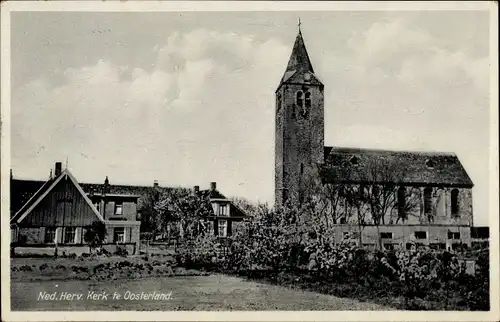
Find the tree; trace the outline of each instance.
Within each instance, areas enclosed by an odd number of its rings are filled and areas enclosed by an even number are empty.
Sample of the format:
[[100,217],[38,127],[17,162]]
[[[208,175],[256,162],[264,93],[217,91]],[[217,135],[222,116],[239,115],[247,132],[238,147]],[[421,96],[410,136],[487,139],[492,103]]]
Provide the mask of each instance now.
[[158,200],[155,204],[154,208],[158,215],[157,221],[157,225],[162,233],[166,233],[169,225],[173,223],[178,225],[180,229],[179,234],[181,238],[186,237],[192,238],[204,232],[205,228],[204,223],[208,217],[213,215],[213,210],[208,196],[194,194],[193,190],[181,188],[171,189],[165,191],[160,195]]
[[161,229],[158,225],[160,221],[158,217],[158,213],[155,208],[155,205],[158,200],[159,196],[159,191],[153,190],[154,191],[149,191],[140,199],[140,203],[138,207],[138,211],[140,214],[140,218],[141,224],[140,228],[142,233],[147,233],[153,237],[158,234]]
[[94,221],[90,227],[86,230],[84,236],[84,240],[89,246],[90,252],[92,252],[92,249],[96,249],[101,247],[107,235],[107,229],[103,221]]
[[397,209],[396,222],[407,219],[409,213],[419,205],[418,200],[418,195],[413,187],[409,187],[405,186],[405,164],[396,160],[386,161],[379,159],[372,158],[366,160],[364,164],[364,180],[367,187],[360,191],[359,197],[361,201],[367,205],[370,213],[372,223],[377,227],[378,241],[379,248],[382,248],[379,225],[393,224],[393,212]]

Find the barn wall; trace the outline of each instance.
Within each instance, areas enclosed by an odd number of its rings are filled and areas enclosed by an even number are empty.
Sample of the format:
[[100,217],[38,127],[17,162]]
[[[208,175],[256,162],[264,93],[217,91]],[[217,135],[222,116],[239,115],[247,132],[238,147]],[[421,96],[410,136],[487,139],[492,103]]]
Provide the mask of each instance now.
[[21,227],[55,227],[68,226],[77,227],[88,226],[98,219],[90,205],[85,200],[69,177],[65,176],[54,188],[29,214],[20,224]]

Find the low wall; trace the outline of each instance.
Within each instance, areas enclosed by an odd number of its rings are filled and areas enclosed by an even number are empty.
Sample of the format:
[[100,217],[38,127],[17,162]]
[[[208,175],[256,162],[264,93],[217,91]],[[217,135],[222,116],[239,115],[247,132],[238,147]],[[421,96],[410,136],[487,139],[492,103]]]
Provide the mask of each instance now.
[[[33,247],[27,246],[17,246],[12,248],[11,256],[22,255],[20,256],[33,255],[55,255],[55,245],[38,245]],[[76,245],[74,246],[58,246],[58,255],[61,256],[64,254],[68,255],[73,254],[80,256],[84,253],[89,253],[90,251],[89,246],[85,245]],[[116,244],[105,244],[101,247],[112,254],[117,251],[117,247],[125,247],[129,255],[134,255],[138,253],[138,249],[135,243],[131,243],[127,244],[121,244],[117,246]]]
[[[55,246],[51,245],[40,247],[26,247],[22,246],[14,247],[14,251],[13,255],[55,255]],[[61,246],[57,248],[60,256],[64,254],[68,255],[73,253],[79,256],[85,253],[89,253],[89,246]]]

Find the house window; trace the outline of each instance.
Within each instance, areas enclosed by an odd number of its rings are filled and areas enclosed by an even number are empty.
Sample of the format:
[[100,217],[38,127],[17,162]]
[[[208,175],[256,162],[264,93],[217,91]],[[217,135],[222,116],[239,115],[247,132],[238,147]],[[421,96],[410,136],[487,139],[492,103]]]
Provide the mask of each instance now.
[[207,226],[207,232],[209,235],[213,235],[214,233],[214,222],[212,221],[208,221]]
[[457,189],[453,189],[451,192],[451,212],[453,215],[457,215],[459,212],[459,204],[458,200],[459,194],[459,190]]
[[354,156],[350,159],[350,163],[353,165],[358,165],[358,158],[355,156]]
[[303,175],[304,171],[304,166],[301,162],[300,167],[300,174]]
[[415,238],[418,239],[427,239],[427,232],[425,231],[417,231],[413,234],[415,234]]
[[432,188],[428,187],[424,189],[424,211],[426,215],[430,215],[432,211]]
[[220,204],[219,207],[219,216],[228,216],[228,207],[229,209],[228,205],[224,204]]
[[63,242],[66,244],[71,244],[75,243],[75,239],[76,229],[75,227],[65,227],[64,231],[64,235]]
[[113,233],[113,241],[117,243],[121,243],[125,242],[125,228],[123,227],[115,227]]
[[460,239],[460,233],[458,232],[448,232],[448,239],[456,239],[454,240]]
[[381,232],[380,234],[380,238],[383,239],[392,239],[393,237],[393,236],[392,232]]
[[123,206],[122,202],[116,202],[115,205],[115,215],[122,215],[123,213]]
[[56,227],[47,227],[45,231],[45,235],[44,242],[47,243],[55,243],[56,231]]
[[226,237],[227,235],[227,221],[225,220],[219,220],[218,223],[218,236],[221,237]]
[[83,227],[82,228],[81,239],[81,243],[83,243],[88,242],[85,239],[86,234],[88,229],[89,229],[91,228]]
[[296,94],[296,105],[300,108],[304,107],[303,106],[303,93],[302,91],[298,91]]
[[397,194],[398,200],[398,213],[400,218],[403,218],[405,214],[406,200],[405,201],[406,188],[404,187],[400,187],[398,190]]

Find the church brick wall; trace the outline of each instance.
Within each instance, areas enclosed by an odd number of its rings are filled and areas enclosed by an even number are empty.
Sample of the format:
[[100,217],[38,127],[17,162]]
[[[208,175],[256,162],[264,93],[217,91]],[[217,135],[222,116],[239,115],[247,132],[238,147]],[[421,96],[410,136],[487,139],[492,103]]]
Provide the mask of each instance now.
[[[406,243],[423,244],[421,245],[443,244],[445,249],[452,248],[454,244],[464,244],[470,247],[472,242],[470,232],[470,227],[465,226],[449,225],[380,225],[379,227],[373,226],[361,226],[361,238],[363,245],[376,248],[378,247],[380,233],[392,233],[392,238],[385,238],[381,239],[381,245],[390,244],[399,247],[406,247]],[[337,225],[335,228],[335,240],[340,241],[345,240],[345,233],[350,233],[349,240],[359,245],[359,231],[360,227],[356,225]],[[420,239],[416,237],[415,232],[426,232],[426,238]],[[449,232],[460,234],[458,239],[450,239]],[[452,237],[458,237],[456,234]]]
[[[281,111],[277,111],[276,117],[277,121],[276,134],[276,173],[275,177],[276,183],[276,200],[279,205],[283,199],[283,195],[279,188],[283,187],[287,188],[288,198],[298,199],[300,189],[305,189],[307,178],[317,177],[317,166],[324,161],[324,98],[322,86],[314,85],[294,85],[284,84],[278,91],[282,101]],[[306,111],[307,119],[303,116],[302,112],[296,104],[296,93],[307,90],[311,93],[311,107]]]

